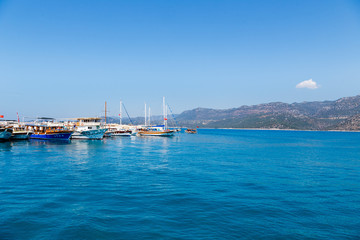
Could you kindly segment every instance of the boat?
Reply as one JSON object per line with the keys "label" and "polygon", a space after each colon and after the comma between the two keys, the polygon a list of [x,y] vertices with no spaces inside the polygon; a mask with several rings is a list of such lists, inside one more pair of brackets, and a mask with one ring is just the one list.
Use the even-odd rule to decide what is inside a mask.
{"label": "boat", "polygon": [[12,135],[13,129],[8,127],[2,126],[0,128],[0,141],[5,141],[9,140]]}
{"label": "boat", "polygon": [[34,139],[53,140],[69,140],[74,131],[66,129],[64,128],[66,127],[60,125],[56,126],[48,125],[29,125],[33,131],[34,132],[30,135],[30,139]]}
{"label": "boat", "polygon": [[105,134],[106,137],[125,136],[131,136],[133,133],[134,132],[129,129],[125,129],[123,125],[122,124],[122,101],[120,101],[120,107],[119,120],[120,120],[119,124],[108,124],[107,126],[107,130],[108,130]]}
{"label": "boat", "polygon": [[[165,97],[163,97],[163,106],[164,124],[162,125],[146,127],[148,126],[143,127],[146,129],[137,131],[137,135],[142,136],[165,136],[163,137],[173,136],[174,134],[174,130],[171,130],[167,128],[167,109],[165,103]],[[146,116],[145,119],[146,121]]]}
{"label": "boat", "polygon": [[185,130],[185,133],[194,134],[198,133],[197,132],[197,130],[195,129],[189,129],[189,128]]}
{"label": "boat", "polygon": [[29,129],[30,128],[23,125],[14,125],[13,128],[13,132],[11,137],[9,138],[12,140],[28,140],[31,134],[33,134],[33,131]]}
{"label": "boat", "polygon": [[137,133],[137,135],[142,136],[172,136],[174,135],[174,131],[169,129],[165,129],[164,125],[159,125],[161,126],[155,126],[149,127],[145,129],[139,130]]}
{"label": "boat", "polygon": [[130,130],[128,130],[120,128],[108,128],[108,130],[105,134],[106,137],[121,136],[130,136],[132,135],[132,131]]}
{"label": "boat", "polygon": [[74,128],[74,132],[71,137],[73,139],[82,139],[95,140],[99,140],[103,139],[104,135],[107,130],[107,129],[102,127],[101,124],[101,118],[77,118],[77,123],[76,123]]}

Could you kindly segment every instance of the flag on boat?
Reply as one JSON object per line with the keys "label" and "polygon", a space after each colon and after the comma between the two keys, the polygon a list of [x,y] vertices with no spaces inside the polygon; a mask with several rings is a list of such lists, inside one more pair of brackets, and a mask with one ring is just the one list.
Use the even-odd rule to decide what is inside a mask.
{"label": "flag on boat", "polygon": [[4,115],[0,115],[0,118],[4,118]]}
{"label": "flag on boat", "polygon": [[166,118],[164,118],[164,120],[169,120]]}

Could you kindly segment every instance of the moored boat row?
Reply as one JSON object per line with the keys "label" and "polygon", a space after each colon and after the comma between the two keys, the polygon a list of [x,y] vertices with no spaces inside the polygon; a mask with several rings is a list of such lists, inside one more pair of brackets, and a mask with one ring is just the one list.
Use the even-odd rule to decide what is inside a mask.
{"label": "moored boat row", "polygon": [[[145,137],[149,136],[168,137],[173,136],[182,130],[178,128],[174,129],[165,128],[165,125],[149,126],[136,126],[112,124],[103,124],[100,122],[100,118],[83,118],[75,122],[58,123],[54,122],[41,122],[43,123],[34,122],[11,124],[3,126],[0,126],[0,141],[15,140],[40,139],[43,140],[68,140],[72,139],[95,140],[100,140],[106,137],[123,137],[138,136]],[[197,133],[195,132],[190,132],[188,128],[185,133]]]}
{"label": "moored boat row", "polygon": [[[158,125],[154,126],[150,125],[150,107],[148,114],[148,120],[147,122],[146,105],[145,103],[145,125],[140,126],[128,125],[122,125],[122,104],[120,101],[120,124],[106,124],[106,101],[105,104],[105,122],[103,123],[101,118],[91,117],[93,118],[78,118],[65,121],[57,122],[52,118],[39,118],[35,121],[31,122],[21,123],[18,115],[18,121],[4,121],[0,122],[0,141],[9,140],[24,140],[28,139],[57,140],[82,139],[93,140],[100,140],[105,137],[132,136],[160,136],[165,137],[174,136],[174,134],[182,130],[179,128],[168,129],[167,116],[167,109],[169,108],[165,103],[165,98],[163,98],[163,116],[164,121],[163,125]],[[124,108],[129,118],[130,122],[132,122],[126,110],[125,105]]]}
{"label": "moored boat row", "polygon": [[164,127],[164,125],[152,126],[136,126],[112,124],[103,124],[100,122],[100,118],[82,118],[75,122],[58,123],[56,122],[42,122],[40,123],[36,122],[20,123],[8,125],[0,127],[0,140],[24,140],[31,139],[54,140],[84,139],[91,140],[100,140],[106,137],[118,137],[123,136],[127,137],[134,136],[173,136],[180,129],[169,129]]}

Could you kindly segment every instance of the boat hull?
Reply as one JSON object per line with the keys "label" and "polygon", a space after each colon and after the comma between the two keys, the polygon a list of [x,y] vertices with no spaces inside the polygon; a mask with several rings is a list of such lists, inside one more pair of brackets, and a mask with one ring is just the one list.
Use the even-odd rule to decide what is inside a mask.
{"label": "boat hull", "polygon": [[190,131],[185,131],[185,133],[192,134],[196,134],[198,132]]}
{"label": "boat hull", "polygon": [[106,138],[111,137],[112,137],[112,133],[110,132],[106,132],[104,135],[104,137],[108,137]]}
{"label": "boat hull", "polygon": [[130,136],[133,134],[129,133],[112,133],[111,136]]}
{"label": "boat hull", "polygon": [[115,132],[111,132],[111,136],[131,136],[132,134],[132,132],[130,131],[113,131]]}
{"label": "boat hull", "polygon": [[12,140],[28,140],[30,136],[33,133],[29,132],[23,132],[19,133],[13,132],[12,136],[9,138]]}
{"label": "boat hull", "polygon": [[71,137],[72,139],[76,139],[93,140],[99,140],[103,139],[104,135],[107,130],[108,129],[98,129],[94,130],[78,131],[75,131]]}
{"label": "boat hull", "polygon": [[105,137],[109,137],[124,136],[132,136],[132,132],[130,131],[124,131],[118,130],[120,131],[109,131],[105,133]]}
{"label": "boat hull", "polygon": [[72,132],[62,132],[60,133],[51,133],[41,134],[35,133],[30,135],[30,139],[35,139],[52,140],[69,140],[72,134]]}
{"label": "boat hull", "polygon": [[1,130],[0,135],[0,141],[4,141],[9,140],[12,134],[12,132],[7,129],[3,129],[5,130]]}
{"label": "boat hull", "polygon": [[159,136],[166,137],[173,136],[174,134],[174,132],[172,131],[139,131],[137,134],[140,136]]}

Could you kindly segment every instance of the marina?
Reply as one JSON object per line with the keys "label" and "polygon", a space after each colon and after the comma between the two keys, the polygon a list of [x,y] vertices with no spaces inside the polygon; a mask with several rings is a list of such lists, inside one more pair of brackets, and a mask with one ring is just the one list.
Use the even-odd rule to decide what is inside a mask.
{"label": "marina", "polygon": [[[0,130],[0,141],[25,140],[33,139],[52,140],[101,140],[107,137],[119,137],[142,136],[164,136],[168,137],[180,132],[179,128],[173,129],[165,129],[164,125],[143,127],[143,125],[134,125],[105,124],[97,121],[96,124],[88,122],[86,123],[73,122],[69,121],[70,122],[44,122],[40,124],[33,122],[18,123],[16,126],[2,123]],[[101,119],[99,118],[84,118],[87,119]]]}
{"label": "marina", "polygon": [[123,137],[138,136],[161,137],[170,137],[177,133],[181,132],[181,128],[177,126],[170,128],[168,126],[168,106],[165,102],[165,97],[163,97],[163,125],[151,125],[150,112],[150,106],[147,113],[146,103],[145,106],[145,123],[142,125],[136,125],[132,124],[128,125],[122,123],[122,108],[123,104],[120,100],[120,123],[107,123],[107,103],[105,102],[105,117],[85,117],[69,119],[58,121],[56,119],[47,117],[40,117],[33,121],[21,122],[18,114],[18,121],[8,120],[4,120],[0,121],[0,141],[23,140],[33,139],[48,140],[101,140],[106,137]]}
{"label": "marina", "polygon": [[52,140],[101,140],[107,137],[119,137],[142,136],[163,136],[167,137],[172,136],[176,133],[182,132],[180,128],[165,128],[164,125],[152,126],[132,125],[107,124],[100,122],[101,118],[79,118],[79,121],[55,122],[42,122],[41,124],[36,122],[25,122],[14,125],[10,123],[2,122],[0,129],[0,141],[25,140],[33,139]]}

